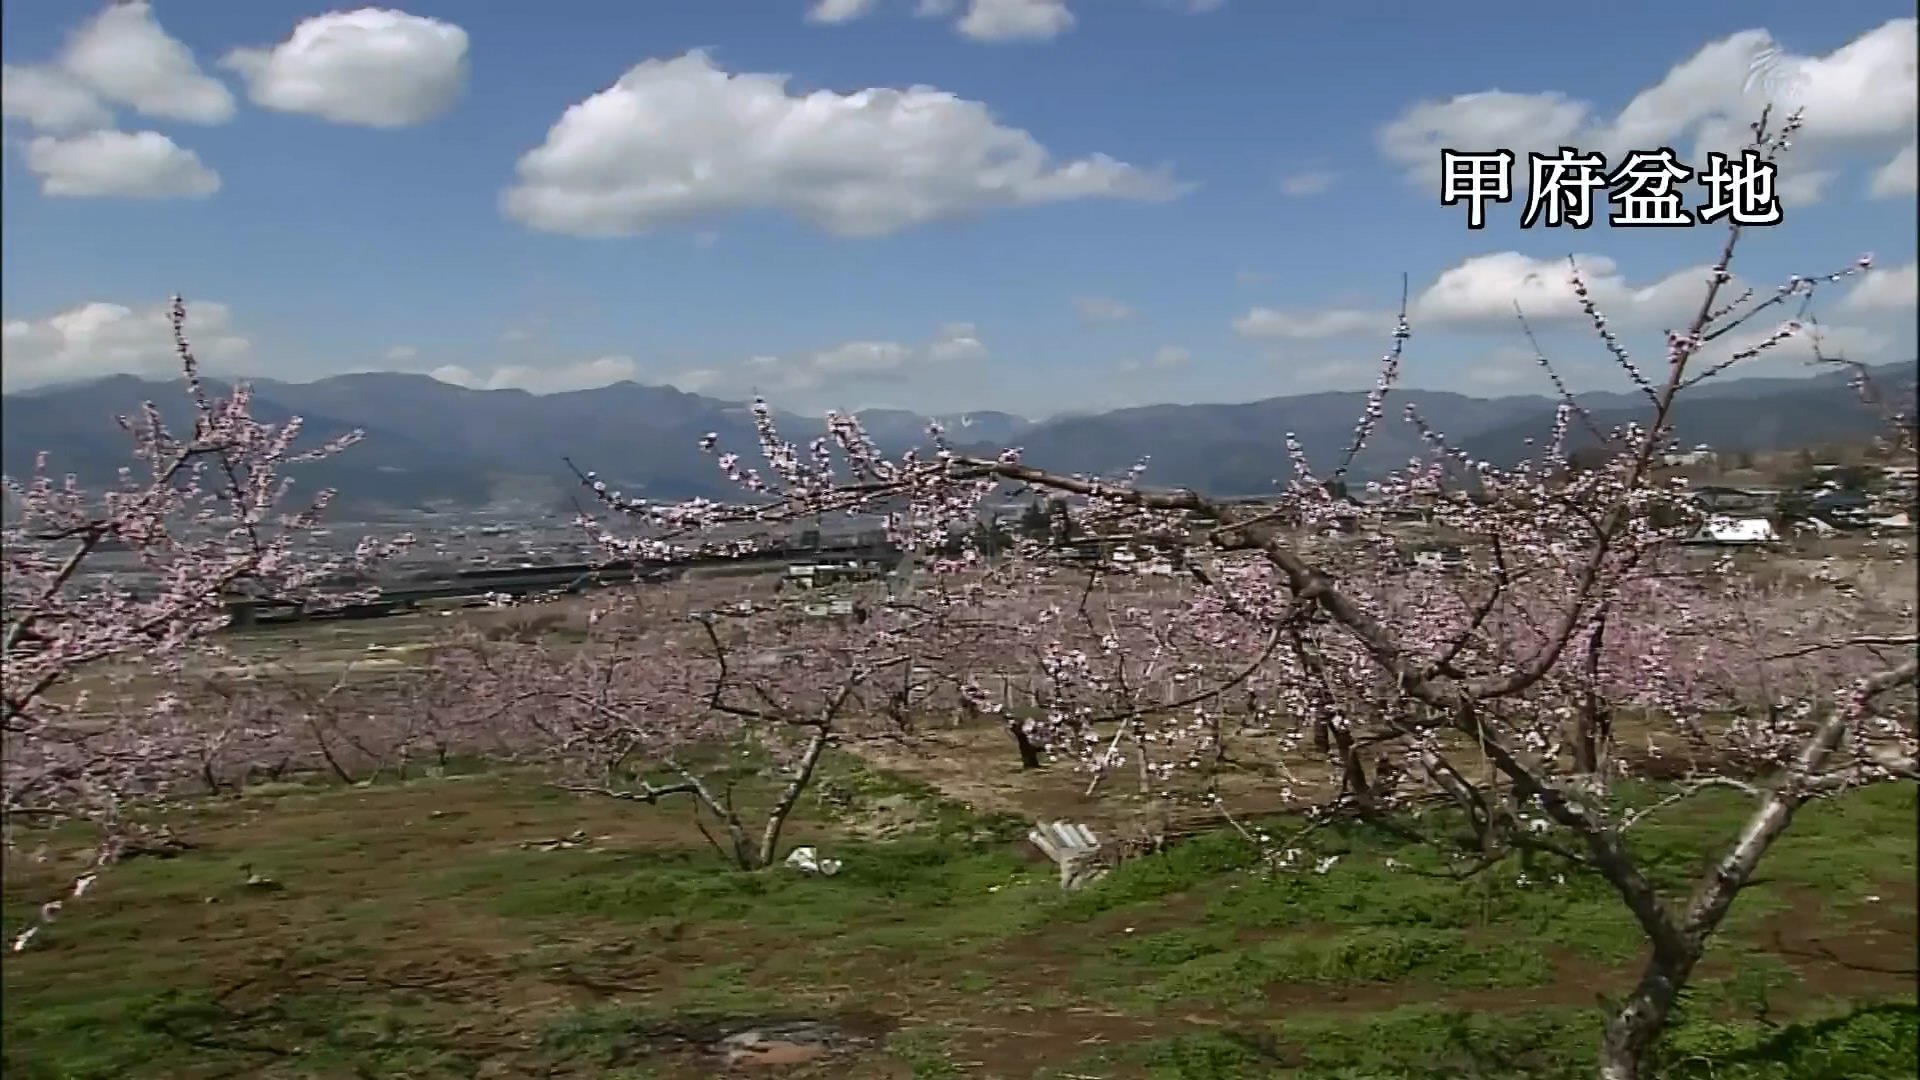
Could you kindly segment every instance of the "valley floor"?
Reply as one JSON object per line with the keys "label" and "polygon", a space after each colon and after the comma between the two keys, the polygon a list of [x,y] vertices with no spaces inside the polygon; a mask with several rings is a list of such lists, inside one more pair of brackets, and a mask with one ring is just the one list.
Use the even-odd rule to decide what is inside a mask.
{"label": "valley floor", "polygon": [[[1165,1078],[1570,1078],[1588,1075],[1602,996],[1626,984],[1640,951],[1622,909],[1597,882],[1532,880],[1505,864],[1463,885],[1416,874],[1423,854],[1363,828],[1314,833],[1314,853],[1341,856],[1322,873],[1257,874],[1250,849],[1232,832],[1207,833],[1126,865],[1089,890],[1063,894],[1015,814],[967,808],[898,775],[841,762],[792,837],[845,863],[834,877],[780,867],[753,876],[724,869],[679,806],[650,807],[557,793],[524,774],[486,773],[355,788],[281,785],[193,808],[174,823],[192,850],[124,863],[4,970],[4,1073],[15,1080],[560,1077],[671,1078],[716,1075],[732,1055],[750,1075],[850,1078]],[[1915,1054],[1915,789],[1903,785],[1808,809],[1739,904],[1666,1049],[1669,1076],[1730,1079],[1910,1077]],[[1686,813],[1651,822],[1640,842],[1659,875],[1675,881],[1729,834],[1735,803],[1704,799]],[[59,885],[51,868],[15,859],[4,877],[8,926]]]}

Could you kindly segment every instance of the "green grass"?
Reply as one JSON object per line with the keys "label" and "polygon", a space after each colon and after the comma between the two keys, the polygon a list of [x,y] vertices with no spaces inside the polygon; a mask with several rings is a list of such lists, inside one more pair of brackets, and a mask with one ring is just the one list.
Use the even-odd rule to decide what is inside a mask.
{"label": "green grass", "polygon": [[[1601,1022],[1592,1012],[1567,1009],[1488,1012],[1412,1006],[1360,1018],[1308,1018],[1231,1031],[1169,1037],[1114,1051],[1091,1054],[1051,1071],[1052,1077],[1108,1075],[1123,1068],[1156,1080],[1248,1080],[1275,1077],[1324,1080],[1577,1080],[1591,1076]],[[1655,1065],[1663,1080],[1892,1080],[1909,1077],[1920,1048],[1920,1010],[1909,1000],[1861,1006],[1778,1028],[1750,1022],[1678,1022]]]}
{"label": "green grass", "polygon": [[[364,786],[294,785],[184,811],[177,827],[203,845],[179,858],[127,862],[4,970],[4,1072],[33,1080],[245,1076],[266,1078],[545,1076],[667,1079],[711,1073],[683,1035],[774,1016],[886,1018],[884,1047],[795,1075],[850,1077],[1098,1077],[1576,1078],[1589,1072],[1603,996],[1620,991],[1643,949],[1630,919],[1603,883],[1510,862],[1457,882],[1435,856],[1372,827],[1327,827],[1311,837],[1316,856],[1340,856],[1324,873],[1262,874],[1250,847],[1231,831],[1191,838],[1070,895],[1023,845],[1024,822],[977,814],[913,783],[839,761],[824,780],[791,838],[845,862],[839,875],[738,872],[702,843],[684,804],[651,808],[562,795],[512,771]],[[1887,786],[1807,809],[1738,904],[1661,1052],[1666,1077],[1726,1080],[1910,1075],[1916,1016],[1909,975],[1863,972],[1786,949],[1777,932],[1791,923],[1820,926],[1824,944],[1885,960],[1914,955],[1915,788]],[[1713,795],[1635,829],[1632,840],[1658,882],[1683,885],[1734,831],[1740,803]],[[17,918],[59,881],[42,867],[8,864],[5,915]],[[526,846],[578,830],[595,840],[575,850]],[[247,889],[243,866],[277,879],[279,891]]]}
{"label": "green grass", "polygon": [[1555,978],[1551,964],[1533,947],[1514,943],[1476,942],[1460,931],[1382,927],[1324,934],[1279,936],[1244,945],[1227,941],[1206,942],[1193,932],[1171,931],[1145,939],[1123,941],[1108,951],[1119,960],[1090,969],[1094,985],[1112,988],[1115,999],[1129,1004],[1191,1002],[1232,1010],[1265,1010],[1267,989],[1276,985],[1334,987],[1400,982],[1425,982],[1457,989],[1481,989],[1546,985]]}

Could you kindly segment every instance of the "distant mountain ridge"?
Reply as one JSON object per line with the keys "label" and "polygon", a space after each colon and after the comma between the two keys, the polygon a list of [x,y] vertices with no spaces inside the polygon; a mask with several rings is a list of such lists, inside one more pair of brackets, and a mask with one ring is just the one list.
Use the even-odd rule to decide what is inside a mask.
{"label": "distant mountain ridge", "polygon": [[[542,396],[519,390],[471,390],[415,374],[369,372],[302,383],[252,379],[257,414],[272,421],[302,415],[313,439],[362,428],[367,440],[330,461],[298,467],[298,488],[339,487],[344,505],[359,509],[481,506],[506,502],[562,505],[573,490],[563,457],[595,470],[627,494],[662,499],[724,496],[735,492],[697,443],[708,431],[751,457],[755,440],[747,405],[637,382]],[[1038,421],[988,410],[942,418],[953,443],[982,450],[1020,445],[1029,461],[1060,471],[1113,474],[1149,458],[1148,481],[1240,496],[1269,491],[1290,472],[1283,439],[1292,432],[1324,469],[1343,456],[1365,403],[1364,392],[1285,396],[1238,404],[1155,405]],[[1732,451],[1762,451],[1865,438],[1879,430],[1880,414],[1862,405],[1842,374],[1827,372],[1808,377],[1716,380],[1689,392],[1677,412],[1677,441]],[[152,399],[167,417],[181,416],[185,402],[177,384],[117,376],[7,395],[0,402],[0,468],[16,478],[30,472],[36,451],[46,450],[54,468],[99,483],[126,461],[127,441],[112,420]],[[1395,390],[1376,437],[1355,462],[1356,477],[1377,475],[1421,453],[1418,437],[1398,416],[1408,402],[1466,452],[1492,461],[1517,461],[1551,426],[1555,403],[1542,395],[1481,398],[1441,391]],[[901,410],[870,410],[859,415],[875,441],[890,453],[926,443],[928,416]],[[1645,399],[1634,393],[1597,393],[1579,399],[1604,429],[1645,414]],[[1873,368],[1875,382],[1911,402],[1917,368],[1912,362]],[[782,433],[799,442],[819,432],[819,419],[779,414]]]}

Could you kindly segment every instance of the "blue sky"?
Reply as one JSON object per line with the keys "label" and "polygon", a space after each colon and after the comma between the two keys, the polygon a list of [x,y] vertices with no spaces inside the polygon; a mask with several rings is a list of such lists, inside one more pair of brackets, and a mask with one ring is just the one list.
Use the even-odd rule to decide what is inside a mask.
{"label": "blue sky", "polygon": [[843,4],[837,24],[808,17],[814,0],[573,0],[565,5],[414,3],[359,15],[283,0],[134,4],[105,15],[71,0],[10,0],[1,37],[7,69],[3,284],[8,389],[117,371],[165,373],[168,356],[154,307],[175,290],[190,298],[210,367],[293,380],[350,370],[411,369],[474,385],[567,389],[628,377],[732,397],[757,390],[790,407],[1001,408],[1032,415],[1160,401],[1231,400],[1369,384],[1405,271],[1417,298],[1407,381],[1484,395],[1540,389],[1505,309],[1517,295],[1576,380],[1608,385],[1601,351],[1565,326],[1563,277],[1550,261],[1578,251],[1631,343],[1646,346],[1698,290],[1688,272],[1718,252],[1717,230],[1519,230],[1519,207],[1494,207],[1488,229],[1470,233],[1463,208],[1438,205],[1436,149],[1678,149],[1688,160],[1725,146],[1768,95],[1806,105],[1808,127],[1781,175],[1786,224],[1752,233],[1739,269],[1756,284],[1838,267],[1871,250],[1882,268],[1822,298],[1830,344],[1862,360],[1907,360],[1914,355],[1915,27],[1909,4],[1860,0],[1575,6],[1148,0],[886,0]]}

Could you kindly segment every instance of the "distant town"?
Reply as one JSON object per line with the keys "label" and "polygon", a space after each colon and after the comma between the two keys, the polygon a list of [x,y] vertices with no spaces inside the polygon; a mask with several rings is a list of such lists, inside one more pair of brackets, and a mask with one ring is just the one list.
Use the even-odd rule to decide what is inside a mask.
{"label": "distant town", "polygon": [[[366,618],[430,608],[458,608],[564,595],[633,582],[669,582],[690,574],[733,573],[783,574],[783,583],[816,598],[820,614],[843,613],[834,586],[896,572],[902,559],[876,517],[845,518],[755,539],[745,552],[697,554],[640,565],[611,558],[568,514],[526,506],[454,513],[411,512],[379,520],[335,522],[310,534],[323,548],[344,556],[365,538],[390,541],[409,534],[414,542],[383,566],[376,580],[338,582],[342,588],[378,588],[378,599],[343,607],[308,608],[239,594],[229,600],[235,626],[324,618]],[[1661,468],[1683,480],[1705,519],[1688,542],[1700,546],[1769,549],[1858,536],[1905,550],[1913,533],[1920,472],[1911,464],[1876,461],[1862,448],[1844,447],[1766,455],[1721,454],[1706,445],[1664,455]],[[985,506],[971,541],[983,553],[994,557],[1018,536],[1049,540],[1062,561],[1124,569],[1148,566],[1150,550],[1123,540],[1069,536],[1057,531],[1059,506],[1037,500],[1013,498]],[[1418,509],[1397,512],[1410,563],[1447,565],[1462,557],[1462,539],[1441,535]],[[137,590],[144,586],[142,568],[125,552],[103,552],[92,572],[114,575]],[[1342,488],[1337,494],[1356,520],[1365,513],[1366,494]]]}

